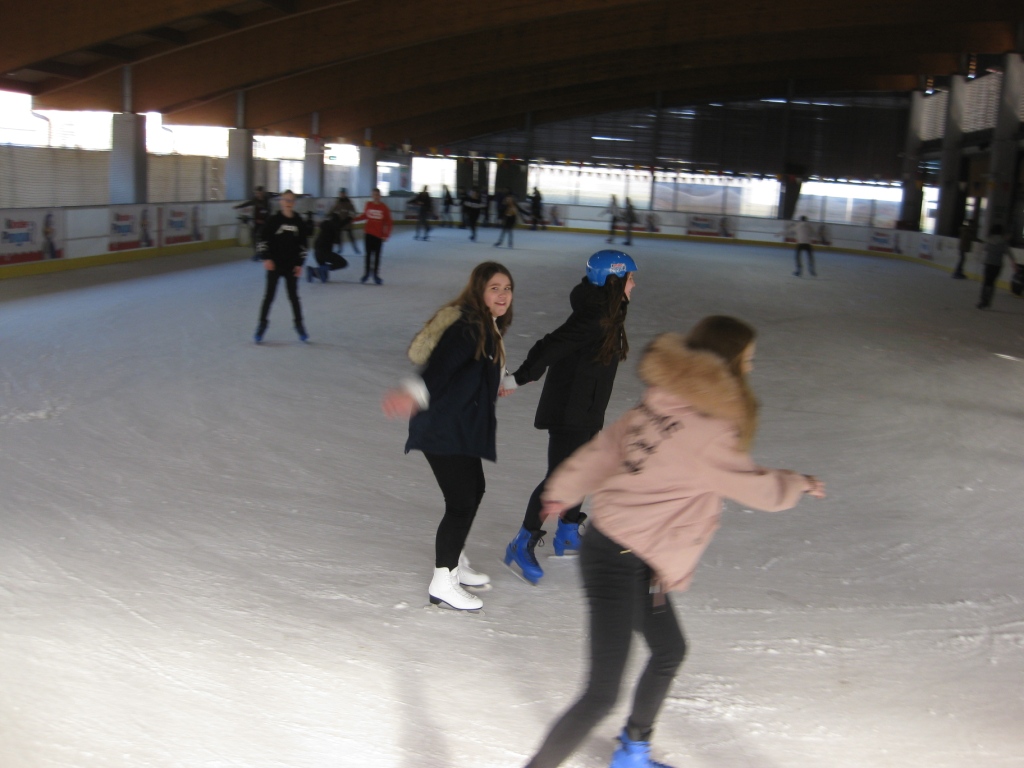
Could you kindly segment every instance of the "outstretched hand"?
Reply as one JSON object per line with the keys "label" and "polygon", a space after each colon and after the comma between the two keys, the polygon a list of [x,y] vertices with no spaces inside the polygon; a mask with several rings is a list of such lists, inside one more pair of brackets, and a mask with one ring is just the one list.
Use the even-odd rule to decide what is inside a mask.
{"label": "outstretched hand", "polygon": [[419,410],[415,397],[407,391],[402,389],[393,389],[387,391],[383,397],[381,402],[382,410],[388,418],[396,419],[403,418],[408,419],[415,415]]}

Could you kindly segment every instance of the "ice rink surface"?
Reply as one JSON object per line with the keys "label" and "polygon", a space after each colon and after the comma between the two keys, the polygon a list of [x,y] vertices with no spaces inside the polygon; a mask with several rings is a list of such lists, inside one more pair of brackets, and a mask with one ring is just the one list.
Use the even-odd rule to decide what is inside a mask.
{"label": "ice rink surface", "polygon": [[[586,666],[584,614],[575,561],[540,556],[548,575],[537,588],[516,579],[500,562],[532,489],[545,472],[546,434],[532,428],[539,383],[499,402],[498,463],[484,465],[489,487],[467,549],[476,567],[494,578],[479,616],[426,607],[441,496],[421,454],[403,455],[405,424],[384,420],[378,402],[384,389],[412,370],[404,351],[421,324],[460,289],[474,264],[497,257],[516,277],[515,320],[506,342],[512,363],[568,316],[568,293],[603,237],[518,231],[515,251],[467,241],[464,231],[436,229],[430,242],[414,242],[410,228],[385,244],[382,287],[359,285],[356,264],[325,285],[300,283],[312,345],[297,341],[283,289],[277,296],[265,345],[251,343],[264,277],[243,249],[0,282],[0,767],[14,768],[519,768],[578,689]],[[689,592],[674,601],[691,646],[654,737],[654,757],[681,768],[1020,768],[1024,762],[1024,303],[1000,291],[990,312],[976,310],[978,285],[911,263],[852,255],[818,254],[818,278],[794,278],[789,250],[640,240],[629,250],[641,266],[627,324],[633,353],[620,369],[607,420],[638,401],[635,361],[656,332],[686,329],[705,314],[735,314],[760,330],[753,384],[763,406],[757,460],[820,475],[830,496],[775,515],[730,506]],[[606,767],[629,703],[626,694],[568,766]]]}

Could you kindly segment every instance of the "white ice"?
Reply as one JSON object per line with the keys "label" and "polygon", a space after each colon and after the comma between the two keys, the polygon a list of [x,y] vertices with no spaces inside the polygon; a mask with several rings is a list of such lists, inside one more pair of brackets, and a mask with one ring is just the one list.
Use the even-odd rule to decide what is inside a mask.
{"label": "white ice", "polygon": [[[327,284],[300,284],[312,345],[297,342],[283,290],[274,306],[266,344],[252,344],[263,274],[242,249],[0,282],[0,602],[0,767],[5,768],[364,768],[521,768],[555,717],[575,696],[585,670],[585,625],[576,562],[543,558],[548,573],[540,587],[527,586],[502,567],[501,556],[545,467],[546,435],[531,426],[540,384],[499,403],[499,463],[486,466],[488,490],[468,546],[474,565],[495,579],[480,616],[425,607],[441,497],[421,454],[403,455],[405,425],[382,418],[378,398],[408,370],[406,344],[435,308],[458,291],[475,262],[498,257],[516,278],[515,318],[508,344],[513,363],[568,315],[567,294],[603,237],[519,231],[514,251],[468,242],[460,230],[436,230],[430,243],[415,242],[407,229],[385,246],[382,287],[359,285],[357,264]],[[655,757],[680,768],[1017,768],[1024,765],[1024,473],[1022,467],[1024,304],[1000,291],[993,311],[976,310],[978,286],[916,264],[855,255],[819,254],[819,278],[794,278],[788,250],[639,240],[631,250],[641,267],[627,325],[633,353],[618,375],[609,421],[634,404],[642,390],[633,370],[643,344],[659,331],[684,330],[706,313],[735,313],[761,332],[753,383],[764,409],[755,456],[765,464],[818,474],[828,482],[829,497],[776,515],[731,506],[690,590],[675,602],[692,647],[654,734]],[[568,766],[606,767],[629,703],[626,695]]]}

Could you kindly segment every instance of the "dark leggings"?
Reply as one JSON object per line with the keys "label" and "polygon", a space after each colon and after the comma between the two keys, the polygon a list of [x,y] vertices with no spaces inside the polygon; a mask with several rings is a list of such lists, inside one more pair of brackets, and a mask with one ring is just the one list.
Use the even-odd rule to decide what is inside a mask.
{"label": "dark leggings", "polygon": [[648,741],[657,715],[686,652],[685,639],[667,597],[659,607],[649,592],[651,571],[643,561],[592,526],[584,538],[580,558],[583,579],[590,610],[590,663],[589,678],[584,693],[557,721],[527,768],[556,768],[574,751],[598,722],[610,712],[617,700],[622,677],[628,658],[633,631],[641,632],[651,652],[648,663],[636,686],[632,710],[627,723],[631,738]]}
{"label": "dark leggings", "polygon": [[424,453],[445,499],[445,513],[437,529],[435,544],[435,567],[452,569],[458,566],[459,559],[485,491],[485,481],[481,458],[459,455],[443,455]]}
{"label": "dark leggings", "polygon": [[509,247],[513,247],[513,233],[515,226],[517,220],[515,216],[506,216],[502,218],[502,227],[497,244],[501,245],[507,233]]}
{"label": "dark leggings", "polygon": [[985,264],[983,267],[983,282],[981,290],[980,306],[986,307],[990,305],[995,292],[995,286],[1002,268],[1002,263],[995,265]]}
{"label": "dark leggings", "polygon": [[301,327],[303,320],[301,306],[297,290],[298,280],[292,271],[282,272],[275,270],[268,270],[266,274],[266,286],[264,298],[260,310],[260,323],[267,323],[270,309],[276,294],[278,279],[285,279],[288,297],[292,308],[294,324]]}
{"label": "dark leggings", "polygon": [[807,254],[809,271],[813,275],[815,272],[815,263],[813,249],[810,244],[803,243],[796,246],[795,255],[796,272],[802,272],[801,252],[806,250]]}
{"label": "dark leggings", "polygon": [[[597,432],[592,430],[549,430],[548,457],[548,469],[544,479],[533,492],[528,502],[522,526],[530,531],[538,531],[542,529],[540,514],[542,507],[541,496],[547,480],[558,466],[580,447],[590,441]],[[566,522],[575,523],[579,522],[581,506],[577,505],[564,513],[563,518]]]}
{"label": "dark leggings", "polygon": [[365,271],[364,276],[379,275],[379,267],[383,242],[382,238],[369,234],[365,234],[364,246],[365,254]]}

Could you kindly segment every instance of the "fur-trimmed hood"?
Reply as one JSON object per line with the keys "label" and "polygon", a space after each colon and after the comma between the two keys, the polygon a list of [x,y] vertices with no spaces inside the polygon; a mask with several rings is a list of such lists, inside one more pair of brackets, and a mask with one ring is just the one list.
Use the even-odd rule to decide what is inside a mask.
{"label": "fur-trimmed hood", "polygon": [[677,398],[700,413],[710,417],[727,420],[739,425],[745,421],[747,409],[741,385],[721,358],[709,352],[688,349],[683,336],[675,333],[666,333],[657,337],[647,346],[639,363],[638,374],[644,383]]}
{"label": "fur-trimmed hood", "polygon": [[412,340],[407,353],[410,360],[417,365],[425,365],[447,329],[460,319],[462,312],[461,308],[457,306],[445,306],[436,312]]}

